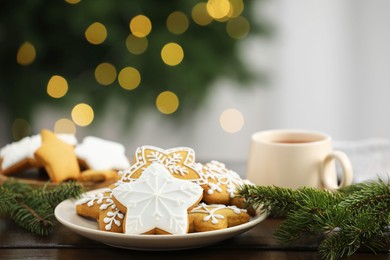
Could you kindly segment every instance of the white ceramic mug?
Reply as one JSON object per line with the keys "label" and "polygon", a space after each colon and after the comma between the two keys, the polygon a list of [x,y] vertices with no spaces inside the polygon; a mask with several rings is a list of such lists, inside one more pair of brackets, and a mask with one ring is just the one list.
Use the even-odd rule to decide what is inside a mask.
{"label": "white ceramic mug", "polygon": [[[352,183],[352,166],[346,154],[339,151],[333,151],[331,136],[322,133],[305,130],[281,129],[258,132],[252,135],[251,143],[247,168],[247,179],[258,185],[266,186],[273,185],[283,187],[294,188],[305,187],[324,188],[332,190],[340,188]],[[341,182],[338,185],[337,175],[334,160],[338,160],[342,170]]]}

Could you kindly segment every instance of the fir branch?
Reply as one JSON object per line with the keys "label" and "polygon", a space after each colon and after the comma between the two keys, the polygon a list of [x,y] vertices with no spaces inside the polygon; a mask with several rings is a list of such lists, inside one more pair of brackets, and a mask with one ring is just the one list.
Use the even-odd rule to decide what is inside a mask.
{"label": "fir branch", "polygon": [[18,181],[10,179],[5,182],[0,187],[0,212],[8,215],[19,225],[29,231],[41,235],[47,235],[51,233],[55,224],[54,209],[60,202],[69,198],[78,198],[84,191],[82,185],[76,182],[63,183],[53,188],[50,188],[46,185],[42,187],[36,188]]}
{"label": "fir branch", "polygon": [[15,198],[13,194],[6,188],[2,186],[0,188],[0,215],[4,215],[9,213],[11,209],[12,205],[16,204],[15,203]]}
{"label": "fir branch", "polygon": [[239,188],[239,192],[246,202],[256,207],[260,207],[271,212],[275,211],[284,214],[286,218],[275,231],[274,235],[276,240],[283,244],[290,244],[304,236],[310,236],[322,239],[318,249],[321,256],[326,259],[336,259],[340,257],[349,256],[356,252],[359,248],[367,248],[375,252],[390,246],[390,182],[379,181],[355,184],[336,192],[307,188],[293,190],[277,187],[267,187],[246,185]]}

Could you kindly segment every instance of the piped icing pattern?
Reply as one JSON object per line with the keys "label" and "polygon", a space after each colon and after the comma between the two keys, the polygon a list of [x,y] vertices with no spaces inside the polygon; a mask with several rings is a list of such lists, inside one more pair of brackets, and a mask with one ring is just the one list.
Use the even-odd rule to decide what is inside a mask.
{"label": "piped icing pattern", "polygon": [[99,205],[100,210],[106,209],[111,206],[112,208],[116,208],[116,206],[113,200],[112,199],[112,190],[108,189],[106,189],[102,192],[96,193],[97,194],[88,195],[84,195],[84,197],[80,199],[76,202],[76,205],[81,205],[85,204],[89,207],[93,207],[95,204]]}
{"label": "piped icing pattern", "polygon": [[226,168],[225,164],[217,161],[211,161],[211,162],[204,164],[202,169],[207,183],[201,186],[204,188],[204,201],[210,204],[223,204],[230,205],[236,203],[237,199],[235,197],[237,194],[237,187],[238,187],[244,184],[251,184],[248,180],[244,180],[235,172]]}
{"label": "piped icing pattern", "polygon": [[225,219],[225,216],[222,214],[218,214],[218,210],[219,211],[223,209],[229,209],[236,214],[241,214],[239,213],[248,212],[244,209],[241,209],[235,206],[228,206],[221,204],[214,204],[208,205],[204,203],[200,203],[199,205],[190,211],[190,213],[203,213],[207,215],[203,217],[203,222],[208,222],[211,218],[211,223],[214,224],[218,224],[219,220],[217,219]]}
{"label": "piped icing pattern", "polygon": [[88,136],[84,138],[82,143],[75,148],[75,152],[78,158],[84,161],[87,165],[89,169],[98,170],[122,170],[127,169],[131,166],[125,154],[125,148],[122,144],[115,142],[102,139],[97,137],[92,136]]}
{"label": "piped icing pattern", "polygon": [[159,229],[172,234],[185,234],[188,230],[188,221],[187,210],[201,200],[203,191],[200,186],[189,181],[179,179],[173,177],[170,171],[161,164],[155,162],[145,169],[140,177],[135,181],[126,183],[122,183],[117,187],[113,189],[112,193],[116,200],[126,208],[124,233],[131,234],[143,234],[154,230]]}
{"label": "piped icing pattern", "polygon": [[195,153],[193,149],[185,147],[179,147],[166,150],[152,146],[141,146],[136,150],[135,157],[135,162],[129,169],[122,172],[123,173],[122,182],[129,182],[139,178],[148,166],[154,163],[158,163],[164,166],[168,170],[170,174],[179,179],[183,179],[195,182],[199,184],[204,183],[204,176],[201,170],[195,162]]}

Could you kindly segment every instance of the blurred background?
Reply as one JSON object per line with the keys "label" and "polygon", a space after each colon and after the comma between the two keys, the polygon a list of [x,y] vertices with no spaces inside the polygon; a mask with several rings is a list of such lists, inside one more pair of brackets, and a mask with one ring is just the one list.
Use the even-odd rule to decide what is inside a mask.
{"label": "blurred background", "polygon": [[302,128],[326,132],[336,140],[351,141],[372,138],[390,138],[390,29],[388,31],[390,2],[385,0],[300,0],[296,1],[280,0],[245,1],[239,0],[147,1],[61,0],[51,1],[38,0],[34,1],[6,1],[1,3],[0,14],[0,147],[25,136],[37,134],[43,127],[58,132],[75,133],[80,142],[84,136],[91,135],[123,143],[130,157],[137,147],[145,144],[168,148],[179,146],[194,147],[199,160],[246,161],[251,134],[257,131],[276,128]]}

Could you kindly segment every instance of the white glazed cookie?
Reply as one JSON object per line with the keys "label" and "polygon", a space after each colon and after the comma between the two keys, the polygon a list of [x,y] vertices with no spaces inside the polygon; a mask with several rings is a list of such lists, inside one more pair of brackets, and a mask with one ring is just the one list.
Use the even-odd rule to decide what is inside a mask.
{"label": "white glazed cookie", "polygon": [[228,206],[220,204],[216,204],[208,205],[204,203],[200,203],[199,205],[191,210],[189,214],[190,228],[190,232],[199,232],[217,230],[226,228],[231,227],[245,223],[249,221],[250,217],[245,209],[241,209],[235,206]]}
{"label": "white glazed cookie", "polygon": [[137,148],[135,155],[135,162],[129,169],[123,172],[122,182],[128,182],[137,179],[141,176],[144,170],[153,163],[161,163],[175,178],[187,180],[195,182],[199,184],[204,182],[203,174],[201,170],[195,162],[195,153],[193,149],[185,147],[179,147],[166,150],[152,146],[142,146]]}
{"label": "white glazed cookie", "polygon": [[106,140],[96,137],[88,136],[84,138],[82,143],[75,148],[75,152],[79,160],[83,161],[86,165],[88,169],[97,170],[121,170],[128,169],[130,165],[129,161],[125,154],[125,148],[122,144],[115,142]]}
{"label": "white glazed cookie", "polygon": [[118,208],[125,213],[124,233],[129,234],[186,234],[189,228],[188,215],[188,211],[200,202],[203,192],[202,188],[198,185],[189,181],[184,180],[173,177],[170,171],[167,170],[164,165],[156,162],[147,167],[139,178],[132,182],[122,183],[112,191],[114,200]]}
{"label": "white glazed cookie", "polygon": [[[41,166],[36,160],[34,156],[35,151],[42,145],[42,140],[41,135],[35,135],[31,136],[25,137],[20,140],[7,145],[0,149],[0,160],[1,162],[0,173],[7,175],[29,168],[35,168]],[[75,136],[70,134],[55,134],[59,139],[73,146],[77,145],[77,140]]]}

